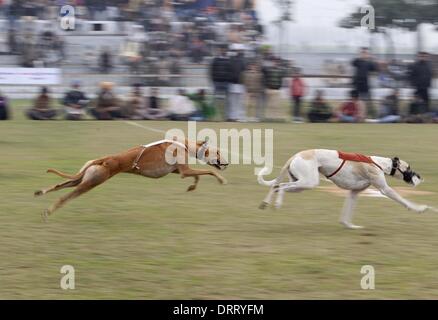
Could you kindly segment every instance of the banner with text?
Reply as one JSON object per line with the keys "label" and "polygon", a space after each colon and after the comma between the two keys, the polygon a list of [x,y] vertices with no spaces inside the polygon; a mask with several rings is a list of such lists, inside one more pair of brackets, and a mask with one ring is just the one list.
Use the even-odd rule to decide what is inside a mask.
{"label": "banner with text", "polygon": [[7,85],[55,85],[61,83],[61,70],[57,68],[0,68],[0,84]]}

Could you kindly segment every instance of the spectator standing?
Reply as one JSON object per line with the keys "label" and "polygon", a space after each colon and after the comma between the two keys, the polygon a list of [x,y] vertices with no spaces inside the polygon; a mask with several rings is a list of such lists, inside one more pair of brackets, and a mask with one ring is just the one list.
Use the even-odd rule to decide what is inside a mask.
{"label": "spectator standing", "polygon": [[85,112],[88,100],[84,92],[80,90],[80,81],[73,81],[72,83],[71,90],[66,93],[63,100],[63,104],[65,107],[66,116],[66,120],[81,120],[85,116]]}
{"label": "spectator standing", "polygon": [[207,49],[204,42],[200,39],[198,37],[194,37],[191,41],[191,43],[189,47],[190,55],[191,59],[193,63],[202,63],[203,60],[207,53]]}
{"label": "spectator standing", "polygon": [[214,89],[214,104],[218,111],[217,114],[221,116],[221,120],[225,120],[228,108],[228,87],[231,77],[231,68],[230,59],[226,55],[226,47],[219,47],[219,53],[212,61],[210,68],[210,77],[213,83]]}
{"label": "spectator standing", "polygon": [[0,18],[4,18],[7,17],[7,3],[6,5],[5,0],[0,0]]}
{"label": "spectator standing", "polygon": [[264,120],[264,115],[263,100],[262,91],[264,90],[263,85],[263,75],[260,69],[259,65],[254,63],[249,66],[248,70],[244,72],[244,79],[243,81],[246,89],[247,95],[247,120]]}
{"label": "spectator standing", "polygon": [[308,118],[310,122],[315,123],[319,123],[328,122],[332,117],[333,116],[330,105],[328,104],[324,98],[324,92],[321,90],[317,90],[316,95],[314,99],[311,104],[309,113],[308,114]]}
{"label": "spectator standing", "polygon": [[430,103],[429,88],[431,87],[433,74],[432,67],[430,62],[428,53],[424,52],[419,52],[417,56],[417,61],[411,66],[410,71],[410,82],[414,87],[418,96],[421,97],[424,102],[425,108],[424,112],[426,113],[430,111]]}
{"label": "spectator standing", "polygon": [[105,47],[101,53],[100,56],[99,63],[100,71],[105,74],[110,72],[112,68],[111,55],[111,54],[108,48]]}
{"label": "spectator standing", "polygon": [[42,87],[41,92],[35,100],[32,108],[27,111],[27,115],[30,119],[35,120],[50,120],[57,116],[57,111],[51,108],[52,100],[46,87]]}
{"label": "spectator standing", "polygon": [[11,29],[13,28],[9,29],[8,30],[8,42],[9,54],[17,54],[18,52],[17,35],[15,29]]}
{"label": "spectator standing", "polygon": [[234,55],[230,58],[231,70],[231,75],[229,87],[229,106],[227,118],[231,121],[235,121],[244,120],[245,116],[244,105],[244,91],[245,89],[243,83],[243,73],[245,70],[245,63],[243,49],[242,45],[234,44],[232,48]]}
{"label": "spectator standing", "polygon": [[306,87],[304,82],[302,78],[301,79],[301,74],[299,70],[298,69],[295,73],[291,82],[290,95],[291,93],[293,108],[293,121],[296,122],[303,122],[303,118],[301,116],[301,109],[302,99],[305,94],[305,91]]}
{"label": "spectator standing", "polygon": [[342,104],[338,113],[338,118],[339,122],[352,123],[363,122],[365,115],[365,107],[363,102],[359,98],[359,93],[355,90],[350,91],[350,99]]}
{"label": "spectator standing", "polygon": [[368,48],[363,47],[360,52],[360,56],[352,61],[352,65],[355,69],[355,73],[353,77],[353,85],[354,89],[358,94],[360,99],[366,102],[367,108],[367,112],[368,116],[373,117],[377,116],[371,101],[372,99],[370,92],[369,77],[371,73],[377,71],[377,64],[371,59]]}
{"label": "spectator standing", "polygon": [[2,95],[1,91],[0,93],[0,120],[8,120],[10,116],[8,102],[6,97]]}
{"label": "spectator standing", "polygon": [[266,109],[270,109],[279,104],[279,91],[282,87],[283,83],[283,79],[285,75],[285,70],[281,66],[279,59],[273,56],[269,49],[264,55],[262,65],[263,83],[262,81],[263,88],[261,92],[263,107],[262,105],[264,115]]}

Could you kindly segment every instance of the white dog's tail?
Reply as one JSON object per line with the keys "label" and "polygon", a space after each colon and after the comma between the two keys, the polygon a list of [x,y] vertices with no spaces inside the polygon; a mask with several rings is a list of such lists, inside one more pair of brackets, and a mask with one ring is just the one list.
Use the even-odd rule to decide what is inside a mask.
{"label": "white dog's tail", "polygon": [[263,176],[267,174],[270,171],[269,168],[265,167],[261,170],[260,171],[257,176],[257,180],[260,185],[268,186],[270,187],[281,182],[286,178],[292,159],[289,159],[286,163],[282,168],[278,177],[272,180],[268,181],[264,180]]}
{"label": "white dog's tail", "polygon": [[260,185],[271,186],[272,186],[276,183],[277,179],[275,179],[268,181],[264,180],[263,176],[267,174],[269,172],[269,168],[267,167],[263,167],[265,168],[261,169],[257,176],[257,180]]}
{"label": "white dog's tail", "polygon": [[287,171],[290,163],[289,160],[283,168],[282,168],[278,177],[272,180],[268,181],[264,180],[263,176],[267,174],[270,171],[269,168],[265,167],[258,173],[257,178],[258,183],[262,185],[271,187],[272,186],[281,182],[285,178],[285,174],[287,173]]}

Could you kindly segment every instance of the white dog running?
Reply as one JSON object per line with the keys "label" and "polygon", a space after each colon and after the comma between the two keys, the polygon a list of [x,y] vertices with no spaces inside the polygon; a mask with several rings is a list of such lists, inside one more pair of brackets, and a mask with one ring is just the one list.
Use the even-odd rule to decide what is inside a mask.
{"label": "white dog running", "polygon": [[[280,208],[283,202],[284,192],[298,192],[315,188],[319,183],[319,174],[321,173],[341,188],[350,190],[342,211],[340,222],[348,228],[355,229],[362,228],[352,223],[353,212],[356,202],[359,193],[371,186],[375,187],[384,195],[409,209],[421,213],[432,207],[425,205],[418,205],[403,198],[387,184],[385,177],[387,175],[403,180],[410,185],[417,186],[422,180],[418,174],[412,171],[408,163],[396,157],[392,159],[383,157],[363,155],[323,149],[313,149],[299,152],[290,158],[282,168],[278,177],[270,181],[265,181],[262,176],[268,172],[266,168],[261,170],[258,176],[258,182],[263,185],[270,186],[270,191],[260,206],[261,210],[271,204],[273,195],[277,194],[275,207]],[[287,177],[289,178],[289,182],[282,182]]]}

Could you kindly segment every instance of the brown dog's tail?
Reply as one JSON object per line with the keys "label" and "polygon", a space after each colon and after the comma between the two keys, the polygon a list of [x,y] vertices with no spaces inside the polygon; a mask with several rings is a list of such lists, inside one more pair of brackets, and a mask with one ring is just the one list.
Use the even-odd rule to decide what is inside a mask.
{"label": "brown dog's tail", "polygon": [[47,173],[53,173],[61,177],[69,179],[74,179],[75,176],[74,175],[70,175],[62,172],[55,169],[49,168],[47,171]]}
{"label": "brown dog's tail", "polygon": [[105,159],[96,159],[98,160],[94,160],[87,162],[84,166],[77,174],[73,175],[67,174],[55,169],[51,168],[47,169],[47,173],[53,173],[61,177],[73,180],[77,180],[82,179],[87,169],[92,166],[96,165],[100,165],[104,164]]}

